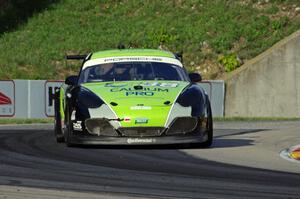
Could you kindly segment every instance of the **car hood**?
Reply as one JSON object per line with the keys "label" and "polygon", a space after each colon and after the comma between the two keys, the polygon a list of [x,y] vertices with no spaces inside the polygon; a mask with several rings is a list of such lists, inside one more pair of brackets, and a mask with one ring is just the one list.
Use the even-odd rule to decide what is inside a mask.
{"label": "car hood", "polygon": [[114,111],[118,118],[122,119],[121,123],[121,127],[153,126],[151,127],[165,126],[168,116],[172,106],[181,92],[189,85],[189,82],[181,81],[129,81],[125,82],[108,82],[86,83],[81,85],[97,95]]}

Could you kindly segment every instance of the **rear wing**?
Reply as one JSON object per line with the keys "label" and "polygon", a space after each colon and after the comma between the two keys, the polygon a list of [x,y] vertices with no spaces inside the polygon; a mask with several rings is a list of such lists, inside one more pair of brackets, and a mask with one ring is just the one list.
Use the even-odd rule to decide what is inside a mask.
{"label": "rear wing", "polygon": [[68,60],[86,60],[88,58],[89,54],[84,54],[80,55],[66,55],[66,57],[64,57]]}
{"label": "rear wing", "polygon": [[93,53],[88,53],[90,54],[84,54],[70,55],[66,55],[65,58],[65,62],[66,66],[68,66],[68,62],[67,61],[69,60],[82,61],[82,63],[80,69],[81,71],[82,67],[87,60],[89,60],[92,54]]}

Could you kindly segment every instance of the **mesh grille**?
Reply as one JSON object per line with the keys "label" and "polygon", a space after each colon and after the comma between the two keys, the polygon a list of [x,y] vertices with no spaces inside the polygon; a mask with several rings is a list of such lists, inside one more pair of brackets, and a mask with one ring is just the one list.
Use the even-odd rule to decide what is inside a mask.
{"label": "mesh grille", "polygon": [[118,136],[118,134],[111,125],[108,120],[103,118],[98,118],[100,119],[87,119],[85,122],[86,127],[87,131],[91,134],[101,136],[99,135],[108,136]]}
{"label": "mesh grille", "polygon": [[184,134],[190,132],[191,132],[196,128],[198,119],[195,117],[179,117],[174,119],[166,133],[168,135],[180,134]]}
{"label": "mesh grille", "polygon": [[131,137],[140,137],[155,136],[159,136],[164,132],[165,128],[155,127],[132,127],[128,128],[120,128],[118,129],[120,133],[124,136]]}

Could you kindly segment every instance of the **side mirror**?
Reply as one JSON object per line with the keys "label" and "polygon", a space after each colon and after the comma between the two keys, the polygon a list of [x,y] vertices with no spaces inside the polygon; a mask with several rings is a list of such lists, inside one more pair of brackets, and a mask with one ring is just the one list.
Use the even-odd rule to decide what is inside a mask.
{"label": "side mirror", "polygon": [[200,74],[198,73],[189,73],[189,77],[192,83],[195,83],[203,81],[202,80],[202,78]]}
{"label": "side mirror", "polygon": [[78,77],[76,76],[70,76],[66,78],[65,83],[65,84],[70,85],[76,85],[78,80]]}

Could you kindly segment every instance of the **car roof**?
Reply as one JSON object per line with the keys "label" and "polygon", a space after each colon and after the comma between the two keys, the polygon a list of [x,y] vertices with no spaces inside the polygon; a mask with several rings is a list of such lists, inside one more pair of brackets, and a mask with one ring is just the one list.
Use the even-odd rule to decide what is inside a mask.
{"label": "car roof", "polygon": [[161,57],[172,58],[176,59],[175,55],[172,53],[168,51],[152,49],[119,49],[115,50],[106,50],[93,53],[90,58],[91,60],[94,59],[113,57],[134,56],[144,56]]}

